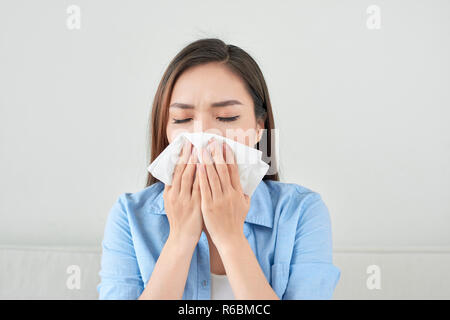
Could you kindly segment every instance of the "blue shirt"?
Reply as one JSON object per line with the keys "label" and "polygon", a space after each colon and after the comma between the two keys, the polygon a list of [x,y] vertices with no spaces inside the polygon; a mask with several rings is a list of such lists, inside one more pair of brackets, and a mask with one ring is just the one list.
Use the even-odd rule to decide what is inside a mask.
{"label": "blue shirt", "polygon": [[[332,262],[332,242],[331,223],[328,209],[318,193],[296,184],[267,180],[262,180],[252,195],[250,208],[244,223],[244,234],[252,249],[267,280],[279,298],[283,300],[318,299],[331,299],[341,272]],[[135,193],[121,193],[109,213],[104,232],[100,275],[101,281],[97,288],[100,299],[138,299],[150,278],[153,269],[168,237],[170,227],[164,208],[163,192],[165,187],[161,181]],[[209,249],[206,235],[203,231],[193,254],[182,299],[187,300],[210,300],[211,288]]]}

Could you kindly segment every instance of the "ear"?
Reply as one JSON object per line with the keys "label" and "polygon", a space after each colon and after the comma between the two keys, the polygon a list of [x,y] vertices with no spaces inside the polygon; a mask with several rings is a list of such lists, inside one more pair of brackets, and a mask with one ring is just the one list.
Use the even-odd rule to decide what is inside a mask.
{"label": "ear", "polygon": [[263,134],[264,126],[264,122],[263,120],[259,120],[257,123],[257,139],[256,143],[260,142],[261,139]]}

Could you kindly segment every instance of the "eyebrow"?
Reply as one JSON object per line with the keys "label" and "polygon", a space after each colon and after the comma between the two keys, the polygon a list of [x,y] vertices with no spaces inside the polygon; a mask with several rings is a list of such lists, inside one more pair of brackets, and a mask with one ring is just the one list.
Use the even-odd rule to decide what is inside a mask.
{"label": "eyebrow", "polygon": [[[226,101],[215,102],[211,104],[211,107],[223,107],[233,105],[242,105],[242,103],[240,101],[236,100],[224,100]],[[176,103],[171,104],[170,107],[174,107],[184,109],[194,109],[194,106],[189,104],[180,103]]]}

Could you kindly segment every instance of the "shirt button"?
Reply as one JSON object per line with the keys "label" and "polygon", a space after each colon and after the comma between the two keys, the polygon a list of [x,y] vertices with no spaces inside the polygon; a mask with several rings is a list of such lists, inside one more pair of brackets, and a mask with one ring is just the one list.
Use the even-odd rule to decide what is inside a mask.
{"label": "shirt button", "polygon": [[207,280],[203,280],[202,282],[202,286],[205,287],[207,284]]}

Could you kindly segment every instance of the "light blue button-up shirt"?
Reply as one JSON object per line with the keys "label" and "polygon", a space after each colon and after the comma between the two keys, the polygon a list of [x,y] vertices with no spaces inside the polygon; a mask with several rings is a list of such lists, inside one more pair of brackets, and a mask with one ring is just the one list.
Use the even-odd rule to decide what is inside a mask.
{"label": "light blue button-up shirt", "polygon": [[[341,273],[339,268],[332,264],[332,236],[329,212],[319,193],[310,190],[297,184],[266,180],[262,180],[252,195],[250,208],[244,223],[244,234],[250,245],[268,282],[281,300],[318,299],[331,299]],[[104,232],[100,275],[101,281],[97,288],[100,299],[137,299],[144,290],[169,234],[170,227],[164,208],[163,192],[165,187],[161,181],[135,193],[122,193],[109,212]],[[211,295],[211,285],[209,247],[206,235],[203,231],[193,254],[182,300],[209,300]]]}

